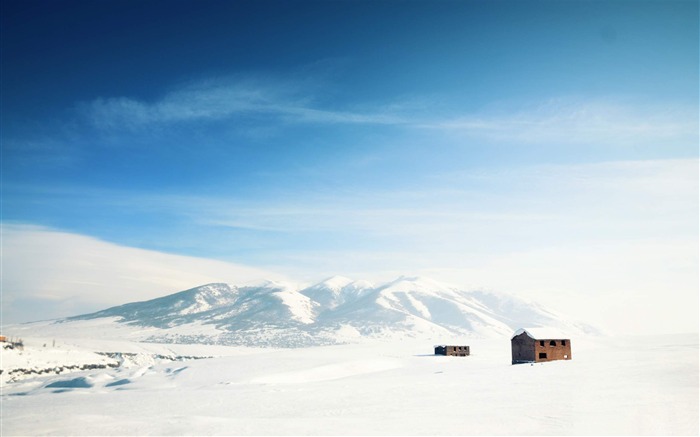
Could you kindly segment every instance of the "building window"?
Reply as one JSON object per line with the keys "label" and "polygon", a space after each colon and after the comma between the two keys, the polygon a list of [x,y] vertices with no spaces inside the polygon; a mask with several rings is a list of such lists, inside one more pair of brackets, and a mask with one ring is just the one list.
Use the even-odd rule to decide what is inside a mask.
{"label": "building window", "polygon": [[566,340],[561,340],[561,344],[562,346],[566,346]]}
{"label": "building window", "polygon": [[550,346],[556,346],[556,342],[553,340],[552,339],[549,343]]}
{"label": "building window", "polygon": [[540,340],[540,346],[544,347],[546,345],[543,343],[546,343],[542,340]]}
{"label": "building window", "polygon": [[539,355],[539,359],[545,359],[547,358],[547,354],[546,353],[540,352]]}

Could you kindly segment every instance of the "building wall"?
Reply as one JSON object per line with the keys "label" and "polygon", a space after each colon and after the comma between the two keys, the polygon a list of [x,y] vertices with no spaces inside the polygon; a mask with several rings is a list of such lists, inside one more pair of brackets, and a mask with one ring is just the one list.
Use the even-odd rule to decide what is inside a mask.
{"label": "building wall", "polygon": [[[569,339],[547,340],[535,340],[535,362],[542,362],[556,360],[567,360],[571,359],[571,343]],[[546,357],[541,357],[541,354],[546,354]]]}
{"label": "building wall", "polygon": [[512,364],[527,362],[543,362],[557,360],[569,360],[572,358],[571,349],[571,343],[569,339],[561,339],[553,340],[549,339],[543,340],[537,340],[533,339],[525,333],[521,334],[511,339],[512,351]]}
{"label": "building wall", "polygon": [[468,356],[470,353],[469,346],[447,346],[447,355],[458,356]]}
{"label": "building wall", "polygon": [[469,346],[436,346],[435,349],[435,355],[459,356],[466,356],[470,355],[470,350]]}
{"label": "building wall", "polygon": [[530,337],[525,332],[511,339],[512,355],[512,364],[515,364],[525,362],[531,362],[535,361],[535,340]]}

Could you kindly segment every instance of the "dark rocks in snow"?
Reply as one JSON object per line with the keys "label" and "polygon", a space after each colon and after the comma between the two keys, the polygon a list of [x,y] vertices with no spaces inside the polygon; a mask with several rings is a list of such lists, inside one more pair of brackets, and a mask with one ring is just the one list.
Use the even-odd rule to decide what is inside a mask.
{"label": "dark rocks in snow", "polygon": [[[68,365],[63,365],[45,368],[15,368],[7,371],[8,377],[8,382],[14,382],[25,377],[33,375],[39,376],[43,375],[56,374],[56,375],[65,373],[83,371],[112,368],[117,368],[123,365],[125,358],[134,358],[139,355],[144,354],[113,352],[95,352],[98,354],[117,360],[117,361],[109,363],[91,363]],[[165,355],[160,354],[153,354],[149,356],[153,359],[163,361],[181,361],[214,358],[210,356]],[[0,374],[5,370],[0,369]]]}
{"label": "dark rocks in snow", "polygon": [[[169,361],[178,361],[193,360],[213,358],[213,356],[199,356],[177,355],[172,355],[153,354],[151,357],[158,360]],[[125,357],[132,358],[143,354],[133,353],[111,352],[96,352],[97,354],[109,357],[110,358],[119,360],[121,364]]]}
{"label": "dark rocks in snow", "polygon": [[74,371],[81,371],[98,369],[115,368],[120,365],[117,363],[107,363],[105,364],[87,364],[65,365],[39,369],[35,368],[20,368],[10,369],[8,372],[9,377],[8,381],[11,382],[18,380],[21,376],[51,374],[59,374]]}

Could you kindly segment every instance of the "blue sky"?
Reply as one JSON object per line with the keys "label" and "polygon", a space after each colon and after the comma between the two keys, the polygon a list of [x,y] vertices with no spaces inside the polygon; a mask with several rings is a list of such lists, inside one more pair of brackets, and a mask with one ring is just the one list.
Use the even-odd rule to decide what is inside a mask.
{"label": "blue sky", "polygon": [[[656,298],[672,291],[679,296],[665,312],[678,320],[678,309],[686,310],[677,329],[697,329],[698,164],[698,2],[689,1],[525,1],[321,1],[317,2],[223,1],[45,1],[2,1],[2,219],[5,236],[23,248],[20,237],[68,235],[122,247],[248,266],[306,282],[337,274],[380,280],[402,273],[423,273],[467,287],[490,288],[548,301],[562,309],[612,293],[623,307],[634,292],[645,296],[634,321],[641,325]],[[22,296],[34,292],[32,304],[84,299],[70,279],[59,292],[56,278],[35,272],[30,261],[53,251],[39,248],[33,258],[6,244],[2,261],[17,267],[5,287],[5,306],[21,314]],[[144,283],[132,285],[135,295],[149,296]],[[105,292],[104,302],[119,303],[113,292]],[[599,262],[608,255],[619,266]]]}

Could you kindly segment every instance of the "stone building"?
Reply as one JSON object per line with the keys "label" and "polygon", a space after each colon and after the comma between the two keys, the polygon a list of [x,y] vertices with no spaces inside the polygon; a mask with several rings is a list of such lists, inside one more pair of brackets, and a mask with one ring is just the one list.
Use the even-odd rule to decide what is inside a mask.
{"label": "stone building", "polygon": [[435,355],[458,356],[470,356],[470,346],[463,346],[441,345],[436,345],[435,348]]}
{"label": "stone building", "polygon": [[571,349],[571,341],[558,333],[538,328],[530,328],[526,329],[520,329],[516,331],[511,339],[512,355],[512,364],[553,361],[554,360],[569,360],[572,358]]}

